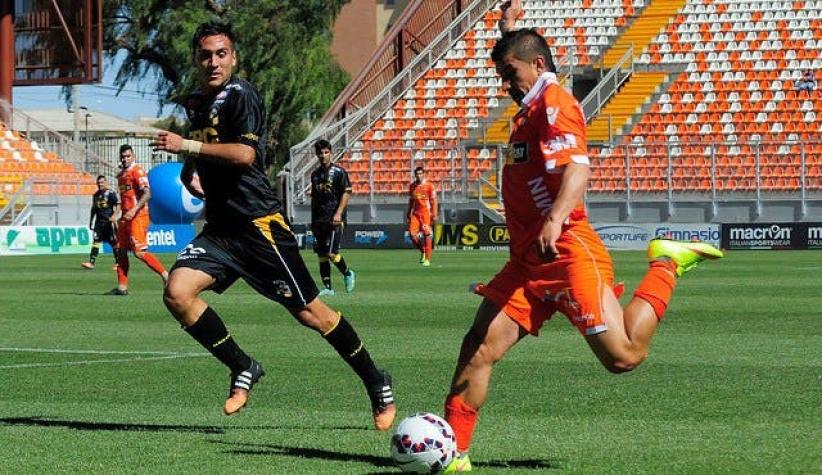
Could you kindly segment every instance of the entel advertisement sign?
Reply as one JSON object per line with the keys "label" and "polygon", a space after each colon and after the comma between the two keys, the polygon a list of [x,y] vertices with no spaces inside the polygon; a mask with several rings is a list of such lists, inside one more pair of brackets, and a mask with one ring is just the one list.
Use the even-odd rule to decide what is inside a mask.
{"label": "entel advertisement sign", "polygon": [[[93,241],[93,233],[86,226],[18,226],[14,227],[0,227],[0,255],[74,254],[87,254]],[[177,252],[193,239],[195,232],[194,225],[151,225],[147,237],[151,252]],[[110,252],[110,248],[106,247],[106,251]]]}
{"label": "entel advertisement sign", "polygon": [[591,223],[608,249],[617,250],[644,250],[652,239],[659,237],[667,237],[672,239],[685,241],[698,240],[718,246],[722,237],[720,224],[673,223]]}

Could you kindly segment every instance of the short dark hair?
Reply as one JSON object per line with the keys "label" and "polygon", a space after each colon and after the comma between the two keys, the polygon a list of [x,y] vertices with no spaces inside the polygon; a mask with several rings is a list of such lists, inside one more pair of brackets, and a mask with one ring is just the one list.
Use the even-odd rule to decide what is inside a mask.
{"label": "short dark hair", "polygon": [[556,72],[556,68],[553,61],[551,50],[543,36],[533,29],[520,29],[505,33],[502,37],[494,46],[491,55],[492,61],[496,63],[501,61],[510,54],[520,61],[525,61],[529,62],[539,55],[543,56],[546,62],[546,69],[550,72]]}
{"label": "short dark hair", "polygon": [[319,139],[321,140],[317,140],[314,144],[315,153],[318,154],[323,150],[327,149],[330,151],[332,150],[332,146],[331,146],[330,142],[324,139]]}
{"label": "short dark hair", "polygon": [[200,43],[203,38],[211,36],[224,35],[230,40],[232,48],[234,50],[235,38],[231,23],[221,20],[212,20],[200,24],[197,28],[192,38],[192,52],[196,52],[198,50]]}
{"label": "short dark hair", "polygon": [[131,145],[129,144],[124,144],[120,146],[119,151],[120,154],[128,150],[131,150],[133,153],[133,149]]}
{"label": "short dark hair", "polygon": [[415,175],[418,172],[423,172],[425,171],[423,167],[421,166],[419,166],[415,168],[414,171]]}
{"label": "short dark hair", "polygon": [[108,178],[104,175],[98,175],[96,179],[96,181],[99,181],[101,179],[106,179]]}

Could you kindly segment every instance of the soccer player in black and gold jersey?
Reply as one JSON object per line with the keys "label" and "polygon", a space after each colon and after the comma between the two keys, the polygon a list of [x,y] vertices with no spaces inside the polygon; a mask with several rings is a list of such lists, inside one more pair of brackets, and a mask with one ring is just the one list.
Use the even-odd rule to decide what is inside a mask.
{"label": "soccer player in black and gold jersey", "polygon": [[346,292],[353,292],[355,284],[356,273],[349,268],[340,251],[340,243],[346,218],[346,209],[352,190],[352,186],[346,171],[332,162],[331,143],[323,139],[314,144],[316,154],[320,162],[318,168],[311,173],[311,230],[315,239],[314,250],[318,257],[320,273],[324,288],[320,292],[319,296],[331,296],[336,295],[332,287],[330,263],[333,263],[343,276]]}
{"label": "soccer player in black and gold jersey", "polygon": [[227,415],[238,412],[247,402],[251,388],[265,373],[261,365],[242,350],[228,331],[215,310],[198,296],[208,289],[221,294],[240,277],[262,295],[281,304],[302,324],[321,334],[362,379],[371,402],[374,426],[381,431],[391,428],[396,411],[390,377],[386,371],[377,368],[351,324],[344,317],[317,298],[318,291],[299,253],[298,245],[265,173],[266,120],[262,98],[253,85],[233,75],[237,59],[234,34],[229,23],[209,22],[198,26],[192,41],[194,61],[197,67],[200,90],[189,98],[186,106],[192,129],[189,140],[169,132],[159,132],[153,145],[158,150],[186,154],[181,180],[192,194],[205,198],[206,224],[202,232],[179,254],[171,272],[164,296],[165,305],[191,336],[231,370],[229,396],[223,408]]}
{"label": "soccer player in black and gold jersey", "polygon": [[116,239],[116,216],[119,205],[119,201],[116,193],[109,188],[107,180],[104,175],[99,175],[96,181],[98,189],[94,194],[92,198],[89,227],[93,232],[93,241],[92,248],[90,252],[89,261],[81,264],[83,268],[91,270],[95,269],[96,259],[99,253],[100,247],[103,242],[109,243],[112,249],[116,267],[117,246]]}

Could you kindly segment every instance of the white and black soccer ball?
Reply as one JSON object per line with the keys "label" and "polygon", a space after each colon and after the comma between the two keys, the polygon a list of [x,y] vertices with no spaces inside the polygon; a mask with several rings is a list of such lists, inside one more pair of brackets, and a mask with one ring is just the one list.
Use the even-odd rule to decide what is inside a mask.
{"label": "white and black soccer ball", "polygon": [[391,439],[391,454],[394,461],[402,471],[417,473],[434,473],[442,471],[450,464],[456,454],[456,440],[453,429],[445,420],[433,414],[427,413],[416,413],[402,420],[398,425]]}

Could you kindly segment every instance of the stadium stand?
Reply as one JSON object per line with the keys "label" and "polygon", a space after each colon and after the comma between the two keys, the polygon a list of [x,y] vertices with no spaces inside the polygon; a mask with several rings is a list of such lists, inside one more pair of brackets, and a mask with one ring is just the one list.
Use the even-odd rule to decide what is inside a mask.
{"label": "stadium stand", "polygon": [[[499,108],[511,116],[516,109],[499,89],[499,83],[489,54],[500,34],[497,25],[502,13],[495,9],[489,12],[381,118],[341,160],[341,165],[349,170],[356,194],[378,193],[385,194],[401,194],[406,192],[414,163],[424,163],[434,180],[442,180],[453,167],[453,149],[473,131],[488,123],[492,111]],[[549,40],[558,62],[572,60],[574,65],[590,65],[601,55],[638,8],[644,7],[644,0],[563,0],[529,2],[521,26],[536,28],[544,34],[550,30]],[[473,182],[494,165],[496,149],[468,149],[467,154],[467,179]],[[370,171],[369,154],[374,158],[374,181],[369,181]],[[505,126],[507,119],[501,118],[498,134],[506,136]]]}
{"label": "stadium stand", "polygon": [[0,192],[5,198],[16,193],[23,184],[29,179],[33,179],[32,194],[59,194],[63,195],[92,194],[96,189],[94,178],[89,174],[78,171],[73,165],[61,159],[54,153],[43,150],[36,142],[27,140],[23,135],[16,131],[9,129],[4,123],[0,122]]}
{"label": "stadium stand", "polygon": [[[591,189],[593,193],[768,192],[822,191],[822,91],[798,89],[798,82],[808,70],[822,83],[822,0],[769,1],[709,0],[538,0],[522,2],[526,13],[517,26],[536,28],[548,38],[557,62],[570,62],[575,72],[591,76],[611,65],[633,46],[634,71],[589,126],[589,143],[593,166]],[[489,54],[500,34],[497,27],[500,11],[492,8],[341,157],[341,164],[350,170],[355,194],[405,194],[413,167],[424,163],[436,181],[451,179],[450,189],[484,197],[486,188],[494,185],[497,149],[464,147],[466,143],[484,144],[505,143],[510,119],[517,109],[502,92]],[[471,185],[469,190],[453,183],[455,165],[465,168],[461,172]]]}
{"label": "stadium stand", "polygon": [[808,189],[822,189],[819,171],[822,160],[822,145],[820,141],[822,101],[819,91],[798,91],[795,83],[806,70],[819,71],[822,67],[820,52],[822,48],[822,1],[741,2],[728,0],[716,0],[711,2],[689,1],[638,58],[636,62],[652,69],[682,68],[667,89],[621,140],[622,147],[598,149],[603,167],[595,173],[594,190],[623,192],[626,183],[619,169],[625,169],[625,155],[631,155],[631,190],[636,191],[663,191],[668,185],[668,154],[676,162],[670,183],[674,190],[753,190],[758,184],[761,190],[774,192],[798,190],[801,186],[803,157],[806,167],[805,184]]}

